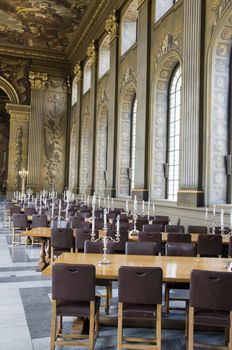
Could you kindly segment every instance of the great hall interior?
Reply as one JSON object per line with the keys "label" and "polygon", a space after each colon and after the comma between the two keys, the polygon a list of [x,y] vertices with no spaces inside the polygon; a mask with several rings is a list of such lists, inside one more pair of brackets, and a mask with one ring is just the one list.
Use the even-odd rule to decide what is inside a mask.
{"label": "great hall interior", "polygon": [[224,349],[232,350],[232,93],[232,0],[0,0],[0,326],[0,350],[90,349],[107,350],[130,348],[166,350],[199,349],[201,343]]}

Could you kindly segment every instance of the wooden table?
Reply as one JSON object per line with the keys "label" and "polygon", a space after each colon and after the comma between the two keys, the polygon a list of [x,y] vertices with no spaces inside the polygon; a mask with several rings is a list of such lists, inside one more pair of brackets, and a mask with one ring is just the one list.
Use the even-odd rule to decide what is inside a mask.
{"label": "wooden table", "polygon": [[40,256],[40,262],[39,260],[37,271],[41,271],[47,266],[48,266],[50,258],[50,246],[51,232],[51,228],[47,227],[39,228],[32,228],[31,230],[25,231],[21,233],[21,236],[32,237],[37,239],[41,245]]}
{"label": "wooden table", "polygon": [[[103,255],[101,254],[70,253],[64,253],[56,259],[54,263],[83,264],[93,264],[96,268],[96,277],[100,279],[114,280],[118,280],[118,271],[121,266],[135,266],[150,267],[152,266],[161,267],[163,271],[163,282],[173,282],[184,283],[190,281],[190,274],[193,269],[221,271],[226,271],[225,264],[231,259],[223,258],[208,258],[186,257],[149,256],[133,255],[122,255],[117,254],[107,255],[111,262],[111,264],[102,266],[98,265],[99,262]],[[51,276],[52,272],[52,268],[50,264],[42,273],[45,276]]]}

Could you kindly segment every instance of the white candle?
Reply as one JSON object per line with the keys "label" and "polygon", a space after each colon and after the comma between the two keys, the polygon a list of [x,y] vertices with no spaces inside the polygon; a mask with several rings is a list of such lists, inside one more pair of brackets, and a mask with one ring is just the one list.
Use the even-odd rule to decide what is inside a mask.
{"label": "white candle", "polygon": [[155,215],[155,203],[153,201],[153,215]]}
{"label": "white candle", "polygon": [[207,220],[208,216],[208,208],[206,208],[205,215],[205,220]]}
{"label": "white candle", "polygon": [[111,207],[113,210],[114,206],[114,201],[112,197],[111,199]]}
{"label": "white candle", "polygon": [[213,216],[215,216],[216,210],[216,204],[214,204],[213,207]]}
{"label": "white candle", "polygon": [[135,194],[134,201],[134,211],[138,210],[137,209],[137,198]]}
{"label": "white candle", "polygon": [[107,225],[107,211],[108,210],[104,209],[104,227],[108,226]]}
{"label": "white candle", "polygon": [[126,212],[128,212],[128,200],[126,200]]}
{"label": "white candle", "polygon": [[117,218],[117,222],[116,229],[117,234],[119,234],[120,228],[120,222],[119,224],[120,220],[120,216],[118,214]]}
{"label": "white candle", "polygon": [[231,207],[230,214],[230,229],[232,229],[232,209]]}
{"label": "white candle", "polygon": [[100,208],[101,205],[101,196],[99,194],[98,204]]}
{"label": "white candle", "polygon": [[59,201],[58,215],[59,217],[61,214],[61,198]]}
{"label": "white candle", "polygon": [[224,211],[225,210],[221,209],[221,229],[224,225]]}
{"label": "white candle", "polygon": [[147,212],[148,219],[149,221],[150,211],[150,198],[148,201],[148,205]]}
{"label": "white candle", "polygon": [[53,219],[54,216],[54,202],[52,202],[52,208],[51,215]]}
{"label": "white candle", "polygon": [[142,211],[144,212],[145,207],[144,206],[144,199],[142,202]]}

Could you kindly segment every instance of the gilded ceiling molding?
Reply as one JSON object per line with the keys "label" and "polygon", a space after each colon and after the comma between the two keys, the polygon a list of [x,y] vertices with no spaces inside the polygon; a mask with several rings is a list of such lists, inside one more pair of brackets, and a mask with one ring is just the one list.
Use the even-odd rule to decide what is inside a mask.
{"label": "gilded ceiling molding", "polygon": [[34,89],[44,89],[46,87],[46,83],[48,80],[48,75],[47,73],[43,73],[37,72],[29,71],[29,82],[31,83],[31,87]]}
{"label": "gilded ceiling molding", "polygon": [[108,36],[109,34],[109,40],[110,42],[114,40],[114,38],[118,37],[119,35],[119,24],[116,15],[116,11],[114,10],[112,15],[109,16],[105,23],[105,31],[106,29]]}
{"label": "gilded ceiling molding", "polygon": [[82,70],[80,61],[75,65],[74,70],[74,80],[76,83],[77,84],[81,81],[82,77]]}
{"label": "gilded ceiling molding", "polygon": [[95,62],[96,64],[96,48],[94,40],[90,43],[90,44],[87,49],[87,55],[89,58],[89,64],[92,66]]}
{"label": "gilded ceiling molding", "polygon": [[227,8],[232,4],[231,0],[222,0],[220,4],[217,8],[213,8],[215,9],[215,13],[216,17],[213,23],[212,32],[213,35],[214,30],[217,25],[217,24],[220,20]]}
{"label": "gilded ceiling molding", "polygon": [[0,53],[1,53],[12,56],[16,56],[16,57],[20,56],[26,58],[30,57],[40,59],[51,61],[55,61],[60,62],[60,61],[65,62],[67,61],[66,57],[61,55],[49,54],[41,51],[41,52],[33,50],[25,49],[12,48],[3,46],[0,46]]}
{"label": "gilded ceiling molding", "polygon": [[155,66],[156,68],[163,56],[164,56],[170,52],[171,50],[175,50],[178,51],[182,56],[181,51],[181,47],[180,42],[181,44],[181,38],[176,35],[171,34],[173,33],[169,33],[167,34],[166,34],[158,50],[159,51],[154,54],[155,62]]}
{"label": "gilded ceiling molding", "polygon": [[31,106],[27,105],[19,105],[7,103],[6,105],[6,109],[7,111],[10,115],[10,121],[14,120],[15,121],[22,121],[29,122],[31,110]]}

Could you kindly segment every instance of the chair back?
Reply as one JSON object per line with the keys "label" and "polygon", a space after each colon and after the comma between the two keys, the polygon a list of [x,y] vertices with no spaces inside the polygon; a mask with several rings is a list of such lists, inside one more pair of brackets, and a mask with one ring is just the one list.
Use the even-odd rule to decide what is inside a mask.
{"label": "chair back", "polygon": [[13,214],[21,214],[21,208],[19,207],[11,207],[10,209],[9,207],[10,216],[12,217]]}
{"label": "chair back", "polygon": [[229,242],[228,253],[228,257],[232,257],[232,236],[230,236]]}
{"label": "chair back", "polygon": [[165,248],[165,255],[168,256],[179,256],[194,257],[198,254],[197,253],[196,245],[192,243],[183,243],[169,242],[171,243],[166,243]]}
{"label": "chair back", "polygon": [[133,304],[154,305],[162,303],[162,269],[158,267],[125,267],[121,266],[119,270],[118,285],[118,301],[124,303]]}
{"label": "chair back", "polygon": [[14,228],[18,228],[25,229],[28,227],[27,216],[28,215],[22,214],[13,214],[12,218],[13,226]]}
{"label": "chair back", "polygon": [[55,219],[57,220],[52,220],[50,224],[50,226],[52,229],[61,228],[69,228],[69,221],[63,220],[59,220]]}
{"label": "chair back", "polygon": [[45,215],[33,214],[32,217],[32,228],[37,227],[47,227],[48,225],[47,219],[47,215]]}
{"label": "chair back", "polygon": [[194,270],[191,272],[190,283],[190,306],[201,309],[205,309],[221,311],[232,311],[232,297],[231,299],[232,291],[232,276],[231,272],[203,271],[205,270]]}
{"label": "chair back", "polygon": [[74,247],[73,230],[69,228],[53,228],[51,231],[51,245],[55,250],[66,251],[64,250],[69,250]]}
{"label": "chair back", "polygon": [[[91,232],[78,229],[76,233],[75,244],[75,248],[79,251],[84,251],[84,244],[86,240],[90,240],[91,238],[90,234]],[[98,234],[96,231],[96,238],[98,238]]]}
{"label": "chair back", "polygon": [[191,243],[191,234],[181,233],[174,232],[172,233],[168,233],[167,238],[167,242],[172,242],[187,243]]}
{"label": "chair back", "polygon": [[166,225],[165,228],[165,232],[171,232],[184,233],[185,231],[185,227],[181,225]]}
{"label": "chair back", "polygon": [[95,290],[96,274],[94,265],[76,264],[54,264],[52,270],[52,299],[74,302],[89,302],[95,300]]}
{"label": "chair back", "polygon": [[162,242],[162,236],[161,232],[139,232],[138,237],[138,241],[141,242],[152,242],[156,244],[156,254],[160,253],[161,252]]}
{"label": "chair back", "polygon": [[222,254],[222,236],[220,235],[214,234],[216,235],[210,234],[206,234],[208,235],[203,234],[199,234],[198,238],[197,253],[199,255],[205,257],[216,257]]}
{"label": "chair back", "polygon": [[207,234],[207,226],[188,226],[188,232],[191,233]]}
{"label": "chair back", "polygon": [[126,254],[129,255],[155,255],[157,254],[156,243],[150,242],[126,242],[125,251]]}
{"label": "chair back", "polygon": [[147,232],[162,232],[163,226],[159,224],[146,224],[144,225],[143,226],[142,231]]}
{"label": "chair back", "polygon": [[[122,231],[120,227],[120,241],[114,245],[114,252],[125,252],[125,245],[129,238],[128,237],[128,231],[123,230]],[[115,239],[116,232],[113,228],[113,230],[108,230],[107,235]]]}
{"label": "chair back", "polygon": [[[92,242],[91,240],[86,240],[84,243],[84,253],[90,253],[99,254],[103,254],[103,242],[100,240],[96,242]],[[113,254],[114,252],[114,245],[116,245],[112,242],[108,242],[107,247],[107,254]]]}
{"label": "chair back", "polygon": [[36,213],[36,212],[35,208],[31,207],[28,207],[24,208],[24,214],[28,216],[29,215],[37,214]]}

